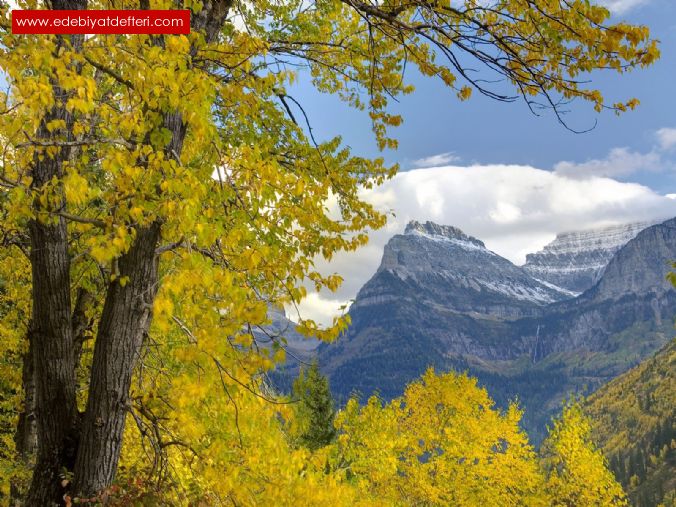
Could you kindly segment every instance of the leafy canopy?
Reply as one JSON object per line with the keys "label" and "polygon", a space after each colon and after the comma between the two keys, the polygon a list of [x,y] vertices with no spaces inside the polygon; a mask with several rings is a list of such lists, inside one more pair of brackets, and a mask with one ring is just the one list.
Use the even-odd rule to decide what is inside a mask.
{"label": "leafy canopy", "polygon": [[591,440],[591,423],[585,416],[579,403],[564,407],[562,416],[555,421],[548,438],[543,445],[544,451],[553,454],[547,462],[549,470],[547,488],[554,501],[552,506],[591,505],[628,506],[624,492],[607,466],[607,461]]}
{"label": "leafy canopy", "polygon": [[[120,478],[132,477],[140,470],[159,484],[170,479],[180,493],[199,491],[222,498],[246,494],[245,504],[272,490],[257,486],[279,473],[294,485],[304,457],[301,450],[288,453],[282,440],[253,428],[276,420],[261,398],[265,396],[259,374],[284,358],[283,338],[271,337],[272,345],[259,348],[254,329],[267,323],[268,304],[295,305],[306,296],[306,285],[335,289],[342,279],[316,271],[313,260],[364,245],[367,230],[384,225],[386,216],[361,199],[359,192],[391,177],[397,168],[352,154],[339,137],[320,142],[314,139],[300,101],[289,92],[300,72],[308,72],[316,89],[339,96],[348,106],[368,112],[379,147],[397,147],[389,131],[403,120],[387,108],[396,97],[413,91],[405,72],[408,66],[440,79],[464,100],[475,90],[502,101],[523,97],[531,108],[549,107],[559,114],[562,104],[577,98],[619,111],[636,106],[636,98],[609,103],[587,81],[590,72],[603,68],[622,73],[652,63],[660,54],[646,27],[608,23],[609,11],[586,0],[406,1],[363,2],[358,0],[275,1],[228,2],[225,27],[212,39],[197,31],[186,36],[98,35],[86,38],[76,51],[67,38],[39,35],[11,35],[7,6],[1,15],[0,62],[9,89],[0,96],[0,206],[2,246],[0,256],[3,376],[10,384],[1,402],[11,420],[21,397],[19,368],[30,316],[30,277],[26,228],[29,221],[67,221],[72,293],[83,287],[93,296],[91,337],[96,335],[101,303],[109,286],[129,282],[119,274],[117,260],[130,248],[140,230],[152,223],[161,224],[159,292],[152,305],[153,321],[132,388],[133,404]],[[52,179],[33,186],[30,167],[34,160],[57,158],[65,147],[69,155]],[[520,434],[512,429],[503,434],[511,443],[504,455],[482,448],[470,457],[498,461],[529,453]],[[347,318],[338,318],[328,330],[302,318],[299,329],[330,341],[347,325]],[[434,443],[448,438],[429,429],[425,449],[444,476],[457,466],[435,453]],[[85,406],[92,342],[88,340],[80,362],[80,409]],[[172,148],[168,117],[179,117],[186,136],[179,150]],[[516,415],[499,416],[486,409],[475,414],[476,423],[511,424]],[[50,109],[63,100],[69,119],[49,119]],[[385,428],[398,424],[394,407],[385,412]],[[187,0],[180,4],[200,15],[202,2]],[[20,0],[20,8],[45,8],[39,0]],[[150,1],[151,8],[174,8],[174,1]],[[424,494],[439,498],[438,480]],[[126,0],[114,4],[115,9],[139,7]],[[88,9],[107,8],[109,3],[93,0]],[[11,455],[11,439],[3,438],[4,454]],[[41,129],[51,135],[35,138]],[[400,436],[389,444],[403,445]]]}
{"label": "leafy canopy", "polygon": [[350,476],[363,497],[376,497],[387,505],[473,506],[482,505],[521,506],[573,506],[580,507],[626,505],[624,493],[607,468],[603,457],[589,439],[589,424],[577,405],[566,406],[561,418],[556,420],[545,445],[548,452],[542,457],[537,455],[519,425],[521,412],[516,405],[510,405],[506,411],[497,410],[484,388],[479,387],[475,379],[454,372],[438,375],[430,368],[419,380],[408,385],[403,396],[385,404],[374,396],[361,408],[354,398],[337,417],[339,435],[334,456],[337,470]]}

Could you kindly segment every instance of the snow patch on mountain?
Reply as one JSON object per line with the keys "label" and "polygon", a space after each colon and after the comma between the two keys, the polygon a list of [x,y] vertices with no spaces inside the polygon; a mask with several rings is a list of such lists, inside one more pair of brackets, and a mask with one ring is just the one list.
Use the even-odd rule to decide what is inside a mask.
{"label": "snow patch on mountain", "polygon": [[558,234],[554,240],[543,248],[542,252],[557,254],[573,254],[593,250],[616,250],[623,246],[637,235],[640,231],[658,222],[637,222],[633,223],[620,225],[584,231],[577,231],[565,232]]}
{"label": "snow patch on mountain", "polygon": [[552,289],[560,292],[572,298],[579,296],[582,293],[568,290],[558,286],[550,283],[544,280],[538,279],[539,278],[534,278],[535,280],[544,285]]}
{"label": "snow patch on mountain", "polygon": [[631,240],[641,231],[658,222],[638,222],[584,231],[565,232],[558,234],[554,240],[537,253],[527,255],[524,270],[541,281],[547,282],[572,293],[579,293],[583,292],[595,284],[616,252]]}
{"label": "snow patch on mountain", "polygon": [[417,236],[428,240],[448,243],[459,247],[466,250],[483,251],[490,255],[498,255],[484,247],[483,242],[476,242],[452,238],[443,235],[435,234],[429,234],[418,230],[414,230],[406,234]]}
{"label": "snow patch on mountain", "polygon": [[565,292],[550,284],[542,284],[546,287],[552,290],[545,290],[537,285],[529,286],[509,281],[498,282],[485,280],[477,280],[477,282],[489,290],[509,296],[519,300],[540,303],[549,303],[560,300],[560,297],[555,297],[552,293],[553,290],[562,293]]}

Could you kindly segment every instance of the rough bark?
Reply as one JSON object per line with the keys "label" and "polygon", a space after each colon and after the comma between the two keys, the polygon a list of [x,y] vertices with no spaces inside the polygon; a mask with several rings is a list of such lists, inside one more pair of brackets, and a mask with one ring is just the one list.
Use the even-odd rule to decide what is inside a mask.
{"label": "rough bark", "polygon": [[[137,235],[130,250],[118,259],[119,278],[109,286],[100,320],[95,344],[88,399],[74,472],[73,497],[88,498],[102,493],[113,483],[119,459],[126,416],[130,406],[129,391],[133,373],[139,359],[144,336],[148,331],[152,317],[152,307],[157,292],[158,278],[158,259],[156,252],[161,236],[161,222],[155,222],[148,226],[137,230]],[[214,2],[206,2],[201,13],[193,16],[192,29],[205,31],[207,41],[214,41],[222,27],[232,0],[218,0]],[[165,150],[168,157],[179,159],[186,133],[186,126],[179,112],[165,113],[163,124],[173,135]],[[119,282],[120,277],[129,279],[123,287]],[[154,43],[161,44],[162,40],[158,38]]]}
{"label": "rough bark", "polygon": [[72,320],[72,329],[74,345],[74,360],[77,376],[77,371],[80,361],[84,342],[89,339],[88,333],[91,329],[93,324],[92,319],[87,314],[90,307],[94,302],[93,296],[85,288],[78,288]]}
{"label": "rough bark", "polygon": [[[28,224],[31,244],[30,258],[32,270],[32,324],[29,333],[35,379],[35,413],[37,432],[37,457],[32,479],[26,501],[27,505],[36,506],[51,505],[60,501],[62,495],[59,478],[63,448],[76,417],[75,377],[71,320],[70,274],[67,225],[63,218],[49,218],[39,213],[59,211],[66,205],[62,195],[56,209],[45,209],[37,198],[34,206],[39,215]],[[39,140],[72,140],[73,116],[64,108],[69,95],[60,87],[57,76],[51,80],[55,104],[42,121],[35,138]],[[70,155],[69,148],[64,148],[52,157],[35,155],[31,172],[32,179],[31,188],[38,191],[55,177],[62,177],[63,163]],[[86,0],[56,0],[53,4],[54,9],[69,9],[78,10],[86,8]],[[52,132],[47,129],[47,123],[55,119],[65,120],[65,127]],[[70,37],[70,44],[77,50],[82,47],[83,35],[75,35]],[[66,42],[60,36],[57,40],[57,49]]]}
{"label": "rough bark", "polygon": [[69,276],[70,264],[67,248],[65,221],[59,220],[54,226],[34,221],[29,225],[32,243],[31,258],[33,281],[32,285],[33,297],[32,328],[30,334],[36,383],[36,411],[38,446],[37,459],[26,504],[38,506],[50,505],[59,499],[60,458],[65,440],[73,424],[76,409],[73,346],[71,323],[71,309]]}
{"label": "rough bark", "polygon": [[152,305],[156,294],[158,278],[156,250],[160,236],[160,224],[156,222],[138,231],[136,239],[130,250],[118,259],[119,277],[129,277],[124,287],[117,281],[110,284],[101,317],[95,345],[88,399],[78,453],[75,465],[75,483],[72,490],[80,497],[90,497],[101,492],[111,485],[114,479],[121,448],[123,431],[129,404],[129,392],[133,371],[139,356],[144,335],[150,326]]}
{"label": "rough bark", "polygon": [[36,407],[36,393],[35,374],[33,364],[32,349],[29,345],[29,349],[23,356],[22,384],[24,395],[23,409],[19,417],[15,439],[15,448],[21,459],[28,463],[34,456],[37,450],[37,427],[35,411]]}

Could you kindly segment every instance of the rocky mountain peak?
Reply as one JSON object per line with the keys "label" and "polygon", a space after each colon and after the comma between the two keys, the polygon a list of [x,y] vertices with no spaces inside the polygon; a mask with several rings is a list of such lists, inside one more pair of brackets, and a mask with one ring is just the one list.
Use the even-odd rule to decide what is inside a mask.
{"label": "rocky mountain peak", "polygon": [[490,315],[494,318],[516,318],[537,313],[542,305],[570,297],[566,292],[542,282],[536,281],[520,267],[486,248],[483,242],[452,226],[433,223],[412,221],[407,226],[404,233],[393,236],[385,247],[380,267],[374,276],[360,291],[354,304],[359,307],[381,304],[385,301],[406,298],[444,307],[453,312]]}
{"label": "rocky mountain peak", "polygon": [[543,248],[543,252],[560,254],[569,253],[577,253],[583,250],[602,249],[610,251],[614,250],[618,250],[632,239],[641,231],[658,222],[653,220],[652,222],[638,222],[618,225],[583,231],[570,231],[561,233],[556,236],[555,240]]}
{"label": "rocky mountain peak", "polygon": [[581,293],[593,286],[599,279],[613,256],[618,251],[639,233],[657,222],[637,222],[583,231],[566,232],[558,234],[554,240],[537,253],[527,254],[527,261],[523,268],[534,278],[547,282],[576,293]]}
{"label": "rocky mountain peak", "polygon": [[474,245],[478,247],[485,248],[484,243],[476,238],[468,235],[458,228],[448,225],[442,225],[429,221],[423,223],[413,220],[406,225],[404,235],[419,235],[429,238],[427,239],[448,240],[463,242]]}
{"label": "rocky mountain peak", "polygon": [[[561,235],[557,244],[529,258],[529,265],[521,268],[484,248],[474,246],[454,228],[411,222],[406,233],[393,236],[384,250],[382,267],[362,288],[350,309],[351,326],[336,344],[319,347],[320,361],[338,398],[345,400],[357,391],[365,397],[376,391],[387,400],[401,395],[405,385],[432,366],[439,371],[470,371],[503,407],[517,397],[525,409],[523,425],[541,436],[553,413],[570,392],[593,389],[660,347],[673,335],[673,316],[676,311],[676,291],[665,278],[676,252],[676,218],[638,232],[641,226],[621,226],[617,229]],[[570,291],[585,292],[576,297],[562,293],[553,284],[567,284]]]}

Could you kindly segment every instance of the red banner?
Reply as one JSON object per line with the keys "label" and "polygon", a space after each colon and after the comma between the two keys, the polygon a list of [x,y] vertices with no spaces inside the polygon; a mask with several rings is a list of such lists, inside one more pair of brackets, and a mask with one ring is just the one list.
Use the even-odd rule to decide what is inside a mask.
{"label": "red banner", "polygon": [[190,34],[190,10],[12,10],[12,34]]}

